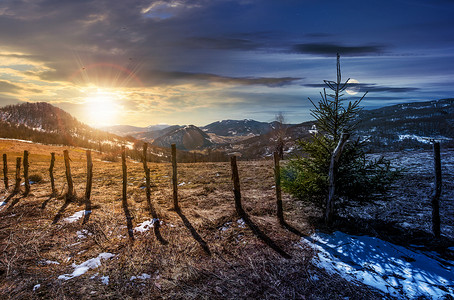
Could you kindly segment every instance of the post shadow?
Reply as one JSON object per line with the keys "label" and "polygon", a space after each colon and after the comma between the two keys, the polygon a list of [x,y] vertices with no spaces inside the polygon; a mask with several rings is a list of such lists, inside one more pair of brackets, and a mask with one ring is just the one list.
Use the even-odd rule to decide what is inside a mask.
{"label": "post shadow", "polygon": [[148,144],[144,142],[143,147],[143,165],[146,178],[146,197],[148,209],[150,212],[152,216],[154,222],[153,223],[153,230],[156,237],[159,242],[164,245],[166,245],[169,243],[162,236],[160,232],[160,221],[156,211],[151,201],[150,174],[150,170],[147,166],[147,148]]}
{"label": "post shadow", "polygon": [[182,212],[180,208],[179,208],[175,210],[182,220],[184,224],[190,232],[194,239],[198,242],[205,252],[209,255],[211,255],[211,252],[207,244],[203,239],[197,232],[190,222]]}
{"label": "post shadow", "polygon": [[232,179],[234,187],[233,192],[234,190],[235,206],[237,213],[249,227],[257,237],[263,241],[267,245],[278,253],[283,257],[287,259],[293,258],[283,250],[269,237],[255,225],[244,210],[241,203],[241,198],[240,183],[237,164],[236,161],[236,156],[232,156],[231,159]]}
{"label": "post shadow", "polygon": [[12,209],[20,200],[26,197],[27,196],[23,195],[22,196],[15,198],[11,203],[7,209],[8,210]]}
{"label": "post shadow", "polygon": [[52,224],[56,224],[61,218],[64,212],[71,202],[69,198],[66,198],[64,203],[60,209],[59,210],[57,214],[54,218]]}

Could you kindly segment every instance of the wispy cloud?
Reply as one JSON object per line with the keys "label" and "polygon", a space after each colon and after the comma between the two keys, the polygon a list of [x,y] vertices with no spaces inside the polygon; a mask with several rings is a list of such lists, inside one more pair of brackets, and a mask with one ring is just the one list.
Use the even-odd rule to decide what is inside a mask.
{"label": "wispy cloud", "polygon": [[329,43],[307,43],[303,44],[297,44],[292,47],[292,51],[299,53],[306,54],[311,54],[331,56],[336,55],[336,53],[340,53],[343,56],[362,56],[374,54],[374,55],[378,54],[383,53],[385,47],[381,45],[367,45],[351,46],[347,46],[339,44]]}

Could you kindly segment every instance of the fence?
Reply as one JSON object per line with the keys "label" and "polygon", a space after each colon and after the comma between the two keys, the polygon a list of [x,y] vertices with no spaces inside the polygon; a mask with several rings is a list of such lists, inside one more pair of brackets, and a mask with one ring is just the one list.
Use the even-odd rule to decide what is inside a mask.
{"label": "fence", "polygon": [[[236,157],[232,156],[230,160],[235,208],[237,213],[257,237],[283,257],[288,259],[292,257],[284,251],[256,225],[252,221],[242,206],[240,180]],[[178,214],[193,237],[207,254],[211,254],[209,247],[184,215],[178,203],[177,158],[176,148],[173,143],[171,149],[173,204],[173,210]],[[432,207],[432,227],[435,237],[440,238],[439,198],[441,193],[441,171],[440,144],[434,141],[435,189],[431,199]],[[142,160],[146,183],[145,188],[147,207],[153,219],[155,237],[163,245],[169,244],[162,236],[160,232],[160,221],[151,199],[151,189],[150,170],[147,165],[147,144],[143,144]],[[303,235],[297,230],[284,221],[281,191],[280,168],[280,161],[279,154],[274,152],[274,170],[277,216],[277,220],[280,225],[295,234]],[[129,209],[127,195],[127,175],[126,150],[124,145],[121,149],[122,173],[122,205],[126,219],[128,233],[130,240],[134,241],[134,233],[131,215]],[[70,159],[68,150],[63,151],[67,189],[65,195],[65,203],[54,219],[53,223],[57,223],[69,203],[77,198],[71,173]],[[82,200],[85,202],[85,212],[82,224],[88,223],[91,212],[91,195],[93,176],[93,164],[90,150],[86,150],[87,172],[85,192]],[[30,194],[30,184],[28,175],[29,167],[29,151],[24,151],[23,161],[25,186],[24,197]],[[12,193],[7,199],[4,204],[13,196],[20,193],[20,171],[22,158],[17,156],[16,161],[15,185]],[[49,172],[51,187],[51,197],[55,197],[56,193],[54,175],[55,153],[51,153]],[[3,169],[5,190],[9,189],[7,155],[3,153]],[[331,190],[329,200],[332,200]],[[45,209],[45,204],[41,207]]]}

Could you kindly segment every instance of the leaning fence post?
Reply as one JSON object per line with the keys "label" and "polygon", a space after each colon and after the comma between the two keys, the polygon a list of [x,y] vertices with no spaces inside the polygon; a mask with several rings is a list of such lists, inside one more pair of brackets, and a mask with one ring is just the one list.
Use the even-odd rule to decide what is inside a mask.
{"label": "leaning fence post", "polygon": [[53,151],[51,154],[51,159],[49,171],[50,175],[51,187],[51,196],[57,195],[56,194],[55,185],[53,171],[54,166],[55,162],[55,154]]}
{"label": "leaning fence post", "polygon": [[435,180],[434,184],[435,184],[431,202],[432,206],[432,225],[433,233],[436,238],[440,238],[441,233],[440,228],[439,200],[441,195],[442,183],[441,165],[440,146],[439,142],[433,142],[434,156],[434,164]]}
{"label": "leaning fence post", "polygon": [[29,160],[28,162],[29,153],[26,149],[24,152],[23,167],[24,165],[24,178],[25,188],[24,195],[26,196],[28,195],[30,191],[29,172]]}
{"label": "leaning fence post", "polygon": [[240,182],[239,177],[236,159],[236,156],[232,156],[231,159],[232,179],[234,187],[235,208],[236,208],[237,213],[243,218],[245,214],[245,212],[242,207],[241,200]]}
{"label": "leaning fence post", "polygon": [[178,202],[178,190],[177,185],[178,187],[177,176],[177,170],[176,151],[176,145],[174,144],[171,145],[172,164],[172,168],[173,172],[172,175],[173,195],[174,208],[176,211],[180,210]]}
{"label": "leaning fence post", "polygon": [[8,180],[8,176],[7,159],[7,154],[3,154],[3,167],[4,181],[5,189],[6,191],[9,187]]}
{"label": "leaning fence post", "polygon": [[75,196],[73,183],[71,174],[70,165],[70,161],[69,154],[68,150],[64,150],[64,157],[66,173],[66,177],[68,185],[68,189],[66,197],[67,200],[69,200],[73,198]]}
{"label": "leaning fence post", "polygon": [[133,218],[130,214],[127,201],[127,176],[126,155],[126,151],[125,146],[121,146],[122,167],[123,178],[122,193],[122,204],[125,214],[127,221],[128,234],[130,239],[134,240],[132,221],[132,217]]}
{"label": "leaning fence post", "polygon": [[20,183],[21,179],[20,175],[21,161],[21,157],[17,157],[16,160],[16,176],[15,180],[16,180],[15,184],[14,193],[18,193],[20,190]]}
{"label": "leaning fence post", "polygon": [[93,169],[93,165],[92,161],[91,150],[86,150],[87,162],[87,179],[85,195],[85,202],[86,206],[85,210],[85,214],[89,214],[91,211],[91,203],[90,199],[92,187]]}
{"label": "leaning fence post", "polygon": [[274,168],[275,186],[276,196],[277,210],[277,214],[278,220],[281,225],[285,224],[283,213],[283,207],[281,189],[281,181],[280,166],[279,162],[280,158],[280,155],[278,151],[274,152]]}

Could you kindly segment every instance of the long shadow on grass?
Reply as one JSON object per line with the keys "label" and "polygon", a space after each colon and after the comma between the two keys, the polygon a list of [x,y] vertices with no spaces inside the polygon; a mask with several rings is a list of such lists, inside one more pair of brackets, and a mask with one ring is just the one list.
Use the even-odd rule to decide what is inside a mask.
{"label": "long shadow on grass", "polygon": [[127,202],[128,201],[123,201],[122,205],[123,207],[123,208],[127,223],[128,234],[131,241],[134,241],[134,233],[132,221],[133,217],[131,216]]}
{"label": "long shadow on grass", "polygon": [[283,250],[269,237],[262,231],[260,229],[257,225],[255,225],[249,217],[244,210],[240,209],[240,211],[237,210],[240,216],[258,238],[262,240],[266,244],[278,253],[283,257],[287,259],[291,259],[291,256],[288,254]]}
{"label": "long shadow on grass", "polygon": [[52,224],[56,224],[61,218],[64,212],[71,202],[71,200],[67,199],[65,199],[65,201],[61,208],[59,210],[57,214],[54,218]]}
{"label": "long shadow on grass", "polygon": [[280,225],[289,231],[293,233],[302,237],[303,237],[307,236],[301,232],[297,229],[293,227],[285,221]]}
{"label": "long shadow on grass", "polygon": [[[15,198],[11,203],[7,209],[8,210],[12,209],[21,199],[25,198],[24,194],[23,196]],[[18,194],[19,193],[15,193],[11,194],[8,198],[10,199]]]}
{"label": "long shadow on grass", "polygon": [[18,194],[17,192],[14,192],[12,193],[3,201],[2,206],[5,206],[14,196]]}
{"label": "long shadow on grass", "polygon": [[176,212],[179,215],[183,222],[186,227],[188,228],[192,235],[194,239],[198,242],[205,252],[209,255],[211,255],[211,252],[207,244],[203,239],[197,232],[195,229],[186,217],[182,212],[181,209],[177,209]]}

